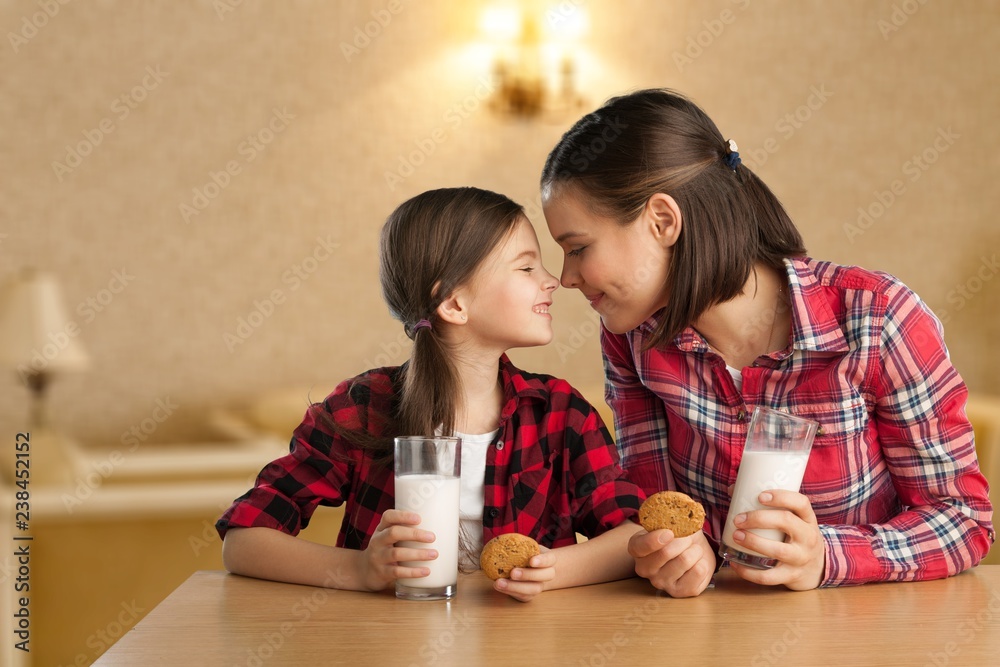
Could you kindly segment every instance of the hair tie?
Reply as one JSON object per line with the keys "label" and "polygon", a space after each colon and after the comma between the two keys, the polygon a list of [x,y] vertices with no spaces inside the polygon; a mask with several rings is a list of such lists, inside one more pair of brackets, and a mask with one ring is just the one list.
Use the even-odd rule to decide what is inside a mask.
{"label": "hair tie", "polygon": [[727,146],[728,151],[724,158],[724,161],[728,168],[729,168],[735,172],[741,163],[741,159],[738,152],[738,148],[736,142],[732,139],[728,139]]}
{"label": "hair tie", "polygon": [[413,325],[412,330],[414,336],[418,330],[425,328],[432,328],[431,322],[427,319],[420,319],[417,323]]}

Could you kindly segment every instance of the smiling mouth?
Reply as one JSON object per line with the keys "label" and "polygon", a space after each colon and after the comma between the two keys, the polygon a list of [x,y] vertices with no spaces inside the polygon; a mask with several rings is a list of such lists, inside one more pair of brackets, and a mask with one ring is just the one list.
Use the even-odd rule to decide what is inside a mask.
{"label": "smiling mouth", "polygon": [[549,304],[538,304],[533,307],[533,312],[540,314],[549,314]]}
{"label": "smiling mouth", "polygon": [[587,299],[591,306],[594,307],[600,302],[604,295],[602,294],[592,296],[588,296]]}

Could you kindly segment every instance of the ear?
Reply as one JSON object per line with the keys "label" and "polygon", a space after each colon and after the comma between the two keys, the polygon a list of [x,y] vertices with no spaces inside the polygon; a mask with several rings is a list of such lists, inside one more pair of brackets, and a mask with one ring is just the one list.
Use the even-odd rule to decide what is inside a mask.
{"label": "ear", "polygon": [[442,301],[436,309],[436,314],[441,321],[456,325],[462,325],[467,323],[468,317],[468,297],[462,289],[455,291],[448,297]]}
{"label": "ear", "polygon": [[648,230],[662,247],[669,248],[675,244],[681,232],[683,223],[680,209],[675,199],[665,193],[656,193],[649,198],[643,210],[642,218]]}

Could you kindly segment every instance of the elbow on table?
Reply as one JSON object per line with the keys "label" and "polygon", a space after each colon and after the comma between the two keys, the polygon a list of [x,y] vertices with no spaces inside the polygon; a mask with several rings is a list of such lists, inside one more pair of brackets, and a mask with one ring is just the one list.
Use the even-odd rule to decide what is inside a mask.
{"label": "elbow on table", "polygon": [[1000,563],[1000,559],[997,558],[997,550],[995,547],[995,533],[992,521],[984,525],[980,525],[979,533],[974,539],[971,549],[973,561],[972,567],[982,564],[995,564]]}
{"label": "elbow on table", "polygon": [[234,574],[248,574],[247,567],[247,556],[251,549],[247,540],[251,539],[250,530],[243,528],[231,528],[226,533],[222,547],[222,561],[226,570]]}

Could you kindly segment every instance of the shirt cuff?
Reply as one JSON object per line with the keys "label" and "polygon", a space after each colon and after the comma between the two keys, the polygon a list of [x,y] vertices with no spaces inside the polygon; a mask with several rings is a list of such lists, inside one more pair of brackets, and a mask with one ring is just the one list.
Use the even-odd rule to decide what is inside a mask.
{"label": "shirt cuff", "polygon": [[[286,500],[279,503],[274,502],[278,497],[272,494],[262,493],[259,489],[255,489],[250,492],[250,497],[237,501],[216,523],[216,529],[222,539],[230,528],[262,527],[271,528],[292,535],[297,535],[301,528],[301,514],[295,512],[290,502]],[[283,508],[284,517],[279,517],[274,514],[276,506]]]}
{"label": "shirt cuff", "polygon": [[878,558],[874,555],[870,541],[862,535],[852,533],[859,528],[855,526],[819,526],[825,545],[825,566],[820,588],[847,585],[853,585],[884,580],[883,566]]}

